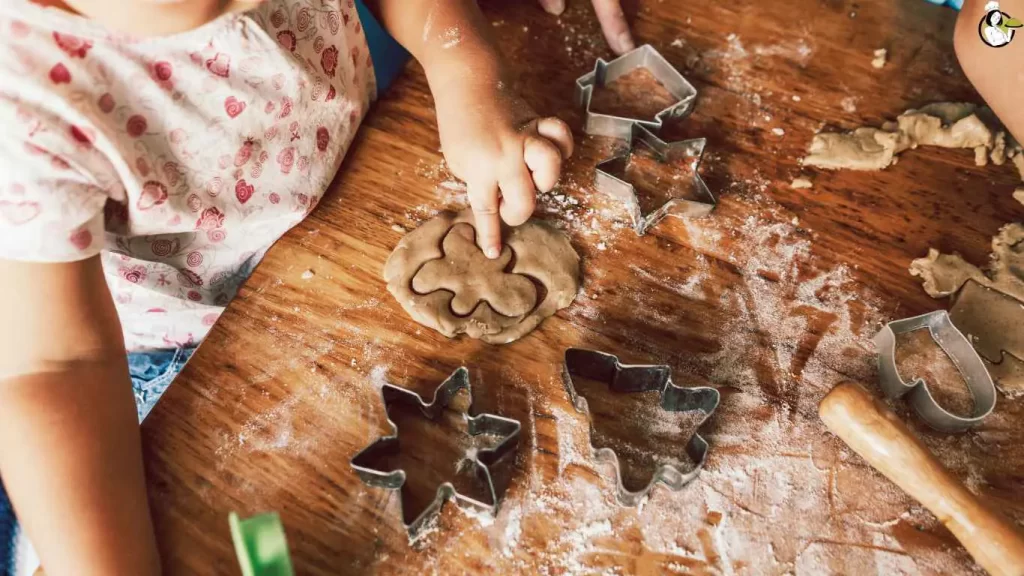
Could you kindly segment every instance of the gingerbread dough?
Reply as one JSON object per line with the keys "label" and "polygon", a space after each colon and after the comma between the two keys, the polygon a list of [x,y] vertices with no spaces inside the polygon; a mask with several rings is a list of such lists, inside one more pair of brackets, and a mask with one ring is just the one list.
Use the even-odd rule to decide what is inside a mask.
{"label": "gingerbread dough", "polygon": [[976,165],[983,166],[990,161],[1001,166],[1008,158],[1015,164],[1024,180],[1024,154],[1019,144],[1009,137],[990,110],[970,103],[944,103],[928,104],[920,109],[907,110],[893,122],[886,122],[881,128],[863,127],[844,133],[822,133],[814,136],[803,164],[828,169],[881,170],[895,163],[900,152],[922,145],[950,148],[970,148],[974,150]]}
{"label": "gingerbread dough", "polygon": [[984,286],[996,289],[1024,302],[1024,224],[1014,223],[1004,226],[992,240],[992,255],[987,274],[977,267],[967,262],[958,254],[942,254],[931,248],[927,256],[913,261],[910,267],[910,274],[922,278],[925,291],[934,298],[949,296],[957,292],[967,280],[973,280]]}
{"label": "gingerbread dough", "polygon": [[1003,393],[1014,397],[1024,395],[1024,338],[1018,328],[1024,319],[1024,224],[1014,223],[1003,227],[992,241],[993,250],[990,264],[985,271],[969,263],[957,254],[942,254],[931,248],[927,257],[912,261],[910,273],[923,278],[925,291],[934,298],[956,295],[950,315],[957,327],[967,335],[982,357],[997,386]]}
{"label": "gingerbread dough", "polygon": [[383,274],[391,293],[414,320],[449,337],[464,333],[489,343],[498,344],[511,342],[529,333],[546,318],[571,304],[579,289],[580,261],[564,234],[543,222],[533,220],[507,231],[501,256],[493,260],[487,259],[476,245],[472,211],[467,210],[456,214],[444,213],[425,223],[402,238],[385,265]]}

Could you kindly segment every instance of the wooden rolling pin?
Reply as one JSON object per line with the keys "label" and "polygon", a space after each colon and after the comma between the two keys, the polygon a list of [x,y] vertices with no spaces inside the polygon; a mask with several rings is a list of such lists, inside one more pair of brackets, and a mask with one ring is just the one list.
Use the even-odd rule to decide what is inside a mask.
{"label": "wooden rolling pin", "polygon": [[830,430],[842,439],[871,465],[931,511],[954,535],[981,566],[994,576],[1024,576],[1024,541],[1011,523],[986,507],[939,463],[924,445],[916,438],[899,418],[861,386],[854,383],[844,383],[832,390],[819,404],[819,416]]}

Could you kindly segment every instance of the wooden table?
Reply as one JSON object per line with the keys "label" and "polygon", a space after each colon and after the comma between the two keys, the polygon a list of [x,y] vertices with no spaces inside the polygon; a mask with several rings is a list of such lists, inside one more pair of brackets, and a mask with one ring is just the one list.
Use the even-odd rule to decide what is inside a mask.
{"label": "wooden table", "polygon": [[[636,36],[660,49],[699,89],[697,111],[669,135],[708,137],[703,173],[722,201],[714,215],[699,221],[666,220],[644,238],[633,235],[623,209],[592,189],[593,167],[614,143],[584,136],[572,97],[573,81],[607,53],[587,1],[573,0],[565,17],[548,17],[531,3],[484,3],[501,45],[518,70],[525,96],[539,111],[561,115],[577,129],[578,152],[567,167],[560,190],[543,198],[537,215],[565,227],[584,262],[585,285],[576,303],[520,342],[498,348],[467,339],[450,340],[412,322],[385,290],[380,268],[401,235],[444,207],[459,207],[465,196],[443,168],[431,102],[422,71],[415,63],[371,111],[331,191],[314,214],[284,237],[269,253],[143,428],[151,496],[161,549],[170,574],[236,574],[226,514],[280,511],[298,574],[407,573],[854,574],[946,574],[979,571],[939,523],[826,432],[814,413],[822,394],[842,380],[862,381],[877,391],[870,338],[883,321],[946,306],[927,297],[906,267],[933,246],[984,264],[992,234],[1023,211],[1010,197],[1018,177],[1010,166],[976,168],[970,151],[921,149],[904,153],[898,165],[880,173],[802,171],[798,162],[813,134],[824,126],[878,125],[911,106],[942,100],[980,101],[958,68],[951,42],[955,12],[914,0],[819,0],[703,2],[646,1],[633,13]],[[395,495],[360,483],[347,461],[387,429],[378,390],[384,380],[427,394],[459,365],[470,369],[477,408],[523,421],[523,432],[504,506],[494,519],[447,505],[436,530],[411,547],[398,516]],[[630,361],[670,364],[677,383],[718,386],[724,400],[703,433],[713,447],[702,476],[680,493],[658,489],[639,510],[615,505],[610,477],[589,454],[587,420],[571,408],[560,378],[562,352],[571,345],[602,349]],[[923,433],[930,447],[961,479],[1020,523],[1024,518],[1024,432],[1019,401],[1002,397],[996,414],[978,431],[954,437]],[[872,51],[884,46],[891,56],[885,69],[871,68]],[[790,181],[801,174],[815,181],[810,190],[792,189]]]}

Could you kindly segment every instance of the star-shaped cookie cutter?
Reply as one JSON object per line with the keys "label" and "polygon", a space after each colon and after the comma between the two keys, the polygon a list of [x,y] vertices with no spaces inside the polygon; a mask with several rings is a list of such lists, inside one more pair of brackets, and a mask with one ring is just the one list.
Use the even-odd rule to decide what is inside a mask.
{"label": "star-shaped cookie cutter", "polygon": [[[611,195],[625,203],[630,212],[635,232],[641,236],[667,215],[696,218],[708,215],[717,206],[717,199],[699,174],[699,167],[706,142],[704,138],[691,139],[668,143],[663,141],[641,124],[633,123],[630,130],[625,151],[598,164],[595,171],[595,185],[598,190]],[[697,199],[678,197],[671,198],[658,208],[645,214],[642,208],[634,185],[615,175],[614,168],[626,163],[638,144],[649,147],[661,163],[675,163],[682,159],[693,158],[690,167],[693,173],[691,190]]]}
{"label": "star-shaped cookie cutter", "polygon": [[685,452],[694,465],[691,470],[683,471],[671,463],[659,464],[648,484],[639,491],[631,491],[624,486],[618,457],[613,449],[593,445],[593,421],[585,398],[578,394],[573,384],[574,376],[607,384],[612,392],[623,393],[660,392],[661,409],[666,412],[698,412],[703,415],[694,430],[699,430],[716,409],[721,398],[718,390],[708,387],[681,388],[672,382],[670,367],[662,365],[622,365],[616,356],[593,350],[570,348],[564,354],[564,382],[568,393],[577,411],[588,415],[590,422],[591,445],[599,462],[612,465],[615,475],[617,500],[624,506],[636,506],[647,497],[656,484],[660,483],[674,491],[681,489],[698,476],[704,465],[709,448],[709,443],[695,431],[685,446]]}
{"label": "star-shaped cookie cutter", "polygon": [[381,470],[371,466],[380,454],[395,454],[401,450],[398,427],[391,418],[391,407],[398,404],[418,409],[427,419],[436,420],[461,391],[470,395],[465,417],[469,436],[486,434],[501,438],[494,447],[469,451],[463,461],[473,465],[477,476],[487,488],[487,501],[482,501],[458,492],[452,482],[444,482],[438,487],[434,500],[411,522],[406,523],[404,510],[399,497],[402,520],[411,540],[415,540],[435,517],[439,515],[445,502],[454,497],[460,505],[465,504],[495,515],[502,501],[491,475],[490,466],[517,449],[521,426],[519,421],[490,414],[470,415],[472,400],[468,369],[460,367],[436,389],[432,400],[428,404],[418,393],[386,383],[380,390],[392,433],[382,437],[355,455],[350,464],[365,484],[391,490],[401,490],[408,476],[404,470]]}
{"label": "star-shaped cookie cutter", "polygon": [[[873,338],[879,352],[878,361],[881,388],[888,398],[895,399],[905,396],[918,414],[930,427],[942,432],[960,432],[978,424],[994,410],[996,403],[996,390],[993,381],[980,356],[967,338],[954,324],[945,309],[889,323]],[[933,341],[943,350],[958,370],[974,399],[974,408],[971,416],[965,417],[951,413],[941,406],[932,395],[927,382],[919,377],[910,382],[904,381],[898,371],[895,352],[897,335],[920,329],[928,329]]]}
{"label": "star-shaped cookie cutter", "polygon": [[[634,123],[640,124],[653,131],[659,131],[666,119],[685,117],[692,109],[697,93],[693,85],[656,50],[651,45],[643,45],[609,62],[602,59],[597,59],[594,70],[578,78],[575,85],[575,97],[578,104],[584,111],[584,131],[589,134],[624,139],[629,137]],[[590,108],[591,101],[594,89],[603,87],[607,84],[628,73],[639,68],[647,68],[653,75],[677,101],[672,105],[656,114],[653,119],[633,118],[593,112]]]}

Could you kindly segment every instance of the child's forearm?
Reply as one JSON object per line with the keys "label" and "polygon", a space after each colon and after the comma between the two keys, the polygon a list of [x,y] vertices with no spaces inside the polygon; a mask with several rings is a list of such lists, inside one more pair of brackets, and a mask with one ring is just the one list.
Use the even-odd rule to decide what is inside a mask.
{"label": "child's forearm", "polygon": [[76,364],[68,371],[25,376],[0,383],[0,472],[24,528],[38,550],[48,575],[157,574],[159,567],[146,498],[138,429],[130,386],[123,360],[111,359],[105,362]]}
{"label": "child's forearm", "polygon": [[562,160],[572,155],[573,140],[568,126],[558,118],[540,116],[518,94],[506,76],[498,49],[490,37],[490,27],[473,0],[377,0],[375,7],[384,25],[423,65],[435,103],[441,146],[451,174],[466,182],[468,199],[473,210],[477,244],[490,259],[501,254],[501,223],[517,227],[533,214],[537,190],[552,190],[560,176]]}
{"label": "child's forearm", "polygon": [[453,85],[466,86],[467,82],[495,84],[504,79],[504,70],[500,55],[490,36],[490,28],[474,0],[378,0],[371,2],[385,27],[423,66],[435,97]]}
{"label": "child's forearm", "polygon": [[[997,48],[985,44],[979,33],[979,26],[987,12],[987,0],[966,0],[958,18],[954,40],[957,56],[966,75],[986,102],[1018,141],[1024,141],[1024,108],[1020,104],[1024,88],[1024,28],[1016,28],[1013,39],[1008,45]],[[1024,0],[1003,0],[998,4],[1001,11],[1018,20],[1024,19]]]}
{"label": "child's forearm", "polygon": [[158,574],[159,564],[146,497],[139,430],[120,327],[98,258],[89,261],[71,264],[23,264],[0,261],[0,318],[5,318],[0,328],[0,473],[25,531],[36,547],[48,576],[67,574]]}

